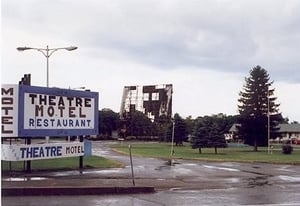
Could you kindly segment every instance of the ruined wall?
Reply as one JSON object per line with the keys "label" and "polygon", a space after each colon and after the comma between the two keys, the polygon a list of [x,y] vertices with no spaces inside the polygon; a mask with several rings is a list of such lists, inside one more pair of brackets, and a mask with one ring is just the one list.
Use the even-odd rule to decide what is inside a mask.
{"label": "ruined wall", "polygon": [[125,86],[123,91],[123,95],[121,105],[120,114],[121,118],[126,118],[127,114],[133,111],[139,111],[145,114],[149,118],[153,121],[160,116],[164,115],[171,118],[172,114],[172,97],[173,89],[172,84],[161,84],[163,85],[158,85],[136,86]]}

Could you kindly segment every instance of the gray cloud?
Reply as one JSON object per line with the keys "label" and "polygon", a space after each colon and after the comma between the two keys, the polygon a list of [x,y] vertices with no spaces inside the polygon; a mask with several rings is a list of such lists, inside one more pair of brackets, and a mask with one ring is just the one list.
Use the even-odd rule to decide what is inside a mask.
{"label": "gray cloud", "polygon": [[[197,74],[212,72],[208,74],[214,75],[228,73],[238,77],[247,76],[250,69],[259,64],[268,71],[272,80],[296,85],[300,84],[300,0],[266,0],[262,1],[258,0],[163,0],[87,0],[83,1],[75,0],[28,0],[24,1],[14,0],[2,0],[2,13],[3,61],[5,65],[17,68],[23,66],[21,62],[13,62],[16,54],[15,46],[28,46],[43,47],[48,44],[52,47],[74,45],[79,46],[79,50],[69,55],[57,55],[55,60],[76,57],[77,64],[83,67],[88,67],[94,74],[99,70],[104,71],[102,64],[119,72],[126,66],[133,71],[138,67],[154,70],[160,74],[166,71],[193,71]],[[79,75],[82,71],[75,64],[74,69]],[[22,63],[26,60],[36,61],[36,59],[27,58],[23,55]],[[81,80],[81,76],[73,76],[74,80]],[[36,70],[42,73],[37,66]],[[182,82],[179,76],[177,81]],[[203,98],[199,94],[199,99]],[[62,65],[61,61],[57,64]]]}
{"label": "gray cloud", "polygon": [[276,5],[271,1],[257,2],[245,1],[237,3],[233,1],[180,1],[162,4],[157,1],[146,1],[142,4],[135,1],[129,2],[125,1],[114,5],[96,6],[92,9],[89,17],[83,17],[82,27],[78,35],[85,38],[89,37],[90,46],[113,50],[120,54],[128,57],[135,61],[156,66],[160,68],[174,68],[178,66],[192,66],[199,69],[204,68],[237,72],[243,70],[247,70],[258,64],[264,66],[275,79],[287,81],[299,81],[300,75],[298,70],[299,60],[299,19],[299,4],[295,1],[279,1]]}
{"label": "gray cloud", "polygon": [[23,29],[29,29],[41,35],[50,34],[82,44],[81,47],[99,47],[103,50],[113,50],[120,55],[130,58],[134,61],[155,66],[159,69],[170,69],[185,66],[192,66],[199,69],[204,68],[236,72],[247,70],[258,64],[264,66],[274,78],[279,80],[300,82],[299,60],[300,34],[300,6],[298,1],[250,1],[192,1],[113,1],[73,1],[72,4],[68,1],[61,0],[54,3],[39,3],[35,0],[29,0],[21,7],[17,6],[18,2],[5,0],[3,6],[4,25],[7,20]]}

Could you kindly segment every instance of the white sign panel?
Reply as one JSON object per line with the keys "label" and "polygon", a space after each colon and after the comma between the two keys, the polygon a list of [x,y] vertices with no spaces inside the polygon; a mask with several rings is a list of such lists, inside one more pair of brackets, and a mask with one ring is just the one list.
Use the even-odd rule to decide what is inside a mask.
{"label": "white sign panel", "polygon": [[67,90],[69,89],[49,88],[26,86],[23,85],[19,87],[20,101],[19,112],[24,115],[21,116],[19,126],[19,135],[27,137],[28,136],[34,137],[35,136],[60,136],[85,135],[98,134],[98,93],[87,91]]}
{"label": "white sign panel", "polygon": [[18,91],[19,85],[15,85],[3,84],[1,88],[1,137],[17,137],[18,135]]}
{"label": "white sign panel", "polygon": [[48,159],[68,157],[83,156],[84,154],[84,142],[76,142],[74,143],[67,143],[39,144],[25,145],[23,144],[19,145],[13,144],[15,145],[2,144],[1,147],[1,159],[7,161],[22,161],[29,160]]}
{"label": "white sign panel", "polygon": [[94,114],[95,100],[91,98],[85,97],[75,97],[59,96],[43,94],[25,93],[24,96],[24,108],[26,108],[24,111],[24,129],[86,129],[92,129],[94,126]]}

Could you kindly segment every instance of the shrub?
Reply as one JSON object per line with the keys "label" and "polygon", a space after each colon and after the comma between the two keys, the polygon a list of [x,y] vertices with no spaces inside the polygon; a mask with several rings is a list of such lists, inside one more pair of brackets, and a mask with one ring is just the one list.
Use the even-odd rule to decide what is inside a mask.
{"label": "shrub", "polygon": [[284,144],[282,147],[282,153],[285,154],[291,154],[293,150],[293,147],[289,144]]}

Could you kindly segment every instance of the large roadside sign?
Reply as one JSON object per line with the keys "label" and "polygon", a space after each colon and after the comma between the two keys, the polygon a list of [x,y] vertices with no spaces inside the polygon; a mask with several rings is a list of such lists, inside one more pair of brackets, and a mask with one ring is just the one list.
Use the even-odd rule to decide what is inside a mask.
{"label": "large roadside sign", "polygon": [[50,88],[22,85],[2,85],[1,91],[2,95],[2,109],[1,132],[1,137],[30,137],[53,136],[58,136],[87,135],[98,134],[98,92],[83,91],[55,88]]}

